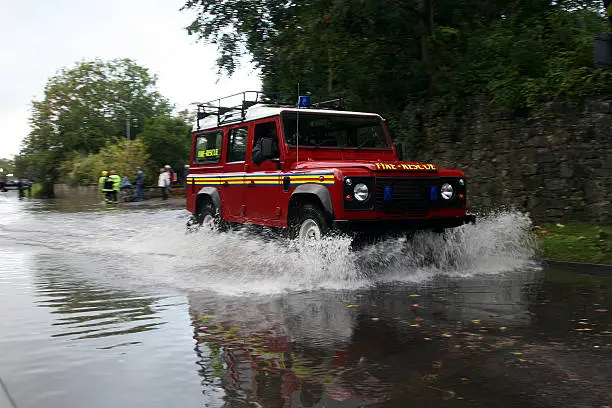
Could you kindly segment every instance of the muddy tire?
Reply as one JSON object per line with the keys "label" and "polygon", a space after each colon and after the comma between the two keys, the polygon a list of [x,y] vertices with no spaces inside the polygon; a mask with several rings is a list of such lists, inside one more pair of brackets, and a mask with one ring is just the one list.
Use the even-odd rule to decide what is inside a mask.
{"label": "muddy tire", "polygon": [[318,240],[327,234],[329,229],[328,223],[322,211],[318,206],[310,204],[306,204],[298,210],[298,213],[291,225],[290,231],[292,239],[298,239],[303,241]]}

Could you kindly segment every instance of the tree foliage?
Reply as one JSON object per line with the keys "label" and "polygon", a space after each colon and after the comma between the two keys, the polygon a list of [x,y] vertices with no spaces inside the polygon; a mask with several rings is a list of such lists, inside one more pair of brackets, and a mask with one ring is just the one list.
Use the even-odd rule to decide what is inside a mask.
{"label": "tree foliage", "polygon": [[158,93],[155,88],[157,78],[145,68],[128,59],[118,59],[106,62],[98,60],[78,63],[74,67],[60,70],[58,74],[49,79],[44,91],[44,100],[32,102],[32,114],[30,119],[31,131],[23,142],[22,149],[16,161],[20,172],[34,174],[37,180],[51,183],[60,177],[59,169],[63,161],[73,158],[75,154],[84,156],[97,152],[109,143],[126,137],[128,125],[132,136],[141,132],[147,119],[169,113],[171,108],[167,100]]}
{"label": "tree foliage", "polygon": [[174,170],[182,168],[189,160],[191,140],[191,127],[185,122],[184,118],[164,116],[158,116],[147,120],[142,133],[137,137],[145,144],[153,171],[167,164],[171,165]]}
{"label": "tree foliage", "polygon": [[132,180],[134,179],[136,171],[136,167],[146,168],[149,158],[145,144],[140,139],[129,141],[123,139],[116,142],[108,142],[99,152],[86,155],[81,153],[73,153],[71,157],[63,162],[60,168],[60,181],[64,182],[73,186],[95,184],[103,171],[115,170],[121,177],[126,176]]}
{"label": "tree foliage", "polygon": [[606,31],[605,7],[609,0],[376,0],[187,0],[184,9],[194,11],[196,17],[187,32],[217,45],[219,52],[217,63],[221,72],[233,73],[241,56],[247,52],[262,72],[264,90],[295,92],[297,82],[304,89],[318,94],[339,93],[349,97],[353,108],[375,110],[394,118],[418,101],[427,100],[441,110],[462,112],[465,98],[475,94],[484,94],[512,112],[519,112],[551,98],[600,92],[611,88],[610,74],[592,69],[593,33]]}
{"label": "tree foliage", "polygon": [[0,169],[2,169],[2,171],[0,171],[0,177],[7,174],[13,173],[14,169],[14,164],[13,160],[8,159],[0,158]]}

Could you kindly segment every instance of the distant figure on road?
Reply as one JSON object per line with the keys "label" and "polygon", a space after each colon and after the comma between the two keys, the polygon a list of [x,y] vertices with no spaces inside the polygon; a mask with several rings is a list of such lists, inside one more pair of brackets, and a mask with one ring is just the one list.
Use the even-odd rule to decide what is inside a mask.
{"label": "distant figure on road", "polygon": [[101,176],[99,178],[98,182],[99,190],[102,192],[104,189],[104,183],[105,183],[108,172],[106,170],[102,170],[101,172]]}
{"label": "distant figure on road", "polygon": [[172,187],[172,184],[176,182],[177,181],[177,177],[176,174],[170,165],[165,165],[164,169],[168,172],[169,182],[169,186],[167,187]]}
{"label": "distant figure on road", "polygon": [[186,164],[185,166],[184,164],[183,177],[183,184],[185,189],[185,193],[187,196],[187,178],[189,174],[190,170],[190,166]]}
{"label": "distant figure on road", "polygon": [[183,182],[186,186],[187,184],[187,177],[189,174],[189,165],[187,164],[183,166]]}
{"label": "distant figure on road", "polygon": [[141,168],[142,167],[137,167],[136,180],[135,178],[136,192],[136,196],[135,201],[143,201],[143,195],[144,177],[144,173]]}
{"label": "distant figure on road", "polygon": [[165,167],[160,169],[160,174],[158,180],[158,187],[162,189],[162,196],[164,200],[168,199],[170,182],[170,176],[168,171]]}
{"label": "distant figure on road", "polygon": [[124,189],[132,186],[132,185],[128,177],[126,176],[124,176],[122,180],[120,185],[120,189]]}
{"label": "distant figure on road", "polygon": [[184,165],[183,178],[183,182],[186,188],[187,184],[187,177],[189,174],[190,170],[190,166],[186,164]]}
{"label": "distant figure on road", "polygon": [[31,180],[26,180],[28,179],[24,180],[24,189],[27,193],[27,197],[30,198],[32,197],[32,184],[33,184]]}
{"label": "distant figure on road", "polygon": [[120,189],[121,182],[121,178],[118,174],[117,176],[115,169],[111,170],[110,169],[110,174],[108,177],[112,182],[111,198],[114,203],[118,203],[118,193]]}
{"label": "distant figure on road", "polygon": [[112,201],[112,180],[108,178],[108,173],[106,170],[102,170],[98,183],[100,192],[102,193],[104,201],[108,203]]}
{"label": "distant figure on road", "polygon": [[25,193],[26,186],[23,180],[21,179],[19,179],[17,183],[18,195],[18,196],[20,200],[24,198],[25,197]]}

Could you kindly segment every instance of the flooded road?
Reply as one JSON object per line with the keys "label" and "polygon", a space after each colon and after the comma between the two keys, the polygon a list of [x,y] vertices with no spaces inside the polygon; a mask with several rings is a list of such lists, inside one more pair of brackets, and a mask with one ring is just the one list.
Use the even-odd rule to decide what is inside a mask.
{"label": "flooded road", "polygon": [[541,266],[533,260],[533,243],[527,233],[529,220],[518,213],[499,213],[456,231],[445,239],[422,233],[409,242],[393,240],[354,253],[347,239],[338,238],[301,248],[284,241],[240,232],[221,234],[185,234],[185,210],[108,208],[95,202],[55,202],[19,201],[14,193],[0,193],[0,376],[17,408],[31,407],[451,407],[599,407],[612,405],[612,276],[594,276]]}

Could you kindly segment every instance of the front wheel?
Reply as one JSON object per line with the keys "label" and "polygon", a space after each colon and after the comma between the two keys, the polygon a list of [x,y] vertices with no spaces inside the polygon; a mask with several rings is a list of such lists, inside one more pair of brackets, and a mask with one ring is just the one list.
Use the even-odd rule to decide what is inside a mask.
{"label": "front wheel", "polygon": [[301,207],[295,220],[292,226],[291,225],[292,238],[305,241],[319,240],[328,233],[328,224],[322,211],[317,206],[309,204],[307,204]]}

